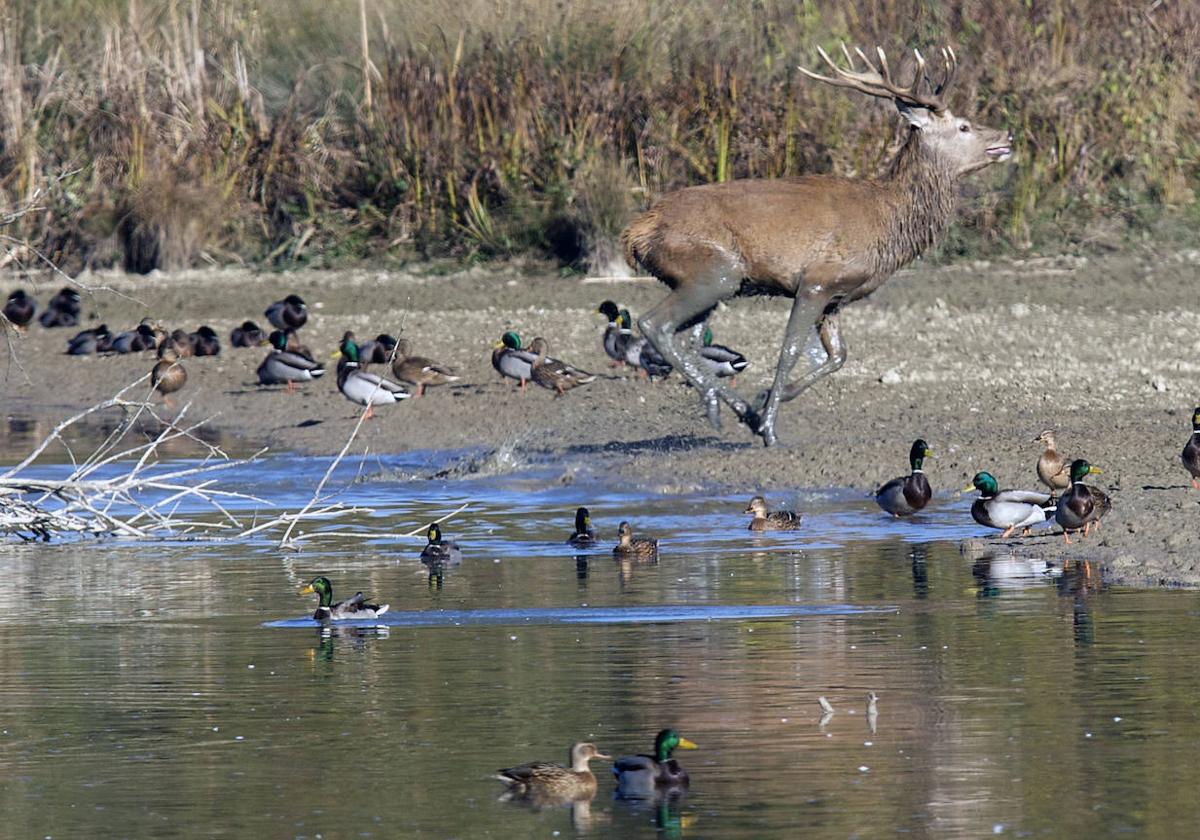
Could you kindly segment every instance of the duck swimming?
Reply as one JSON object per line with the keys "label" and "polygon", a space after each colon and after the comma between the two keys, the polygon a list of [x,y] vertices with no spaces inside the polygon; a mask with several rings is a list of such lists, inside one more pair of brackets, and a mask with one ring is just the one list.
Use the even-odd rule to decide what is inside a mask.
{"label": "duck swimming", "polygon": [[794,511],[786,510],[770,511],[764,497],[756,494],[749,502],[744,512],[754,514],[747,530],[756,531],[783,530],[799,530],[802,522],[802,516]]}
{"label": "duck swimming", "polygon": [[667,787],[687,787],[689,783],[689,773],[671,756],[675,749],[697,749],[696,744],[680,736],[676,730],[668,728],[659,732],[655,740],[654,755],[642,754],[618,757],[613,763],[613,772],[618,784],[618,794],[652,796],[657,789]]}
{"label": "duck swimming", "polygon": [[420,556],[421,561],[427,564],[459,564],[462,559],[462,553],[460,547],[456,542],[444,539],[439,524],[430,525],[427,535],[427,543]]}
{"label": "duck swimming", "polygon": [[318,576],[299,591],[301,595],[317,593],[319,597],[319,604],[312,617],[318,621],[332,621],[352,619],[368,619],[377,617],[387,612],[389,605],[369,604],[361,591],[355,594],[352,598],[336,603],[332,603],[333,591],[328,577]]}
{"label": "duck swimming", "polygon": [[634,538],[631,527],[628,522],[621,522],[618,531],[618,543],[613,550],[613,555],[619,559],[653,560],[657,558],[658,539]]}
{"label": "duck swimming", "polygon": [[597,781],[588,764],[593,759],[611,760],[611,756],[601,753],[592,742],[578,742],[570,749],[568,766],[547,762],[535,762],[497,771],[496,778],[510,786],[510,793],[542,799],[591,799],[596,793]]}
{"label": "duck swimming", "polygon": [[591,528],[590,515],[588,509],[580,506],[576,511],[574,532],[567,541],[570,545],[580,548],[592,547],[599,543],[595,531]]}

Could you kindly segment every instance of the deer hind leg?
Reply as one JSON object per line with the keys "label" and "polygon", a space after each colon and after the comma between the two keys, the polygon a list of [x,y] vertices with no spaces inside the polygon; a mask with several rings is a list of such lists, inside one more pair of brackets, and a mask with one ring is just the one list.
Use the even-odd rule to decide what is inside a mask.
{"label": "deer hind leg", "polygon": [[812,359],[819,350],[823,356],[829,356],[824,351],[823,325],[827,308],[827,300],[823,298],[809,298],[798,296],[794,302],[785,331],[781,352],[772,386],[769,390],[759,395],[757,405],[761,409],[756,429],[762,437],[765,445],[770,446],[776,442],[775,424],[781,400],[790,399],[787,393],[792,386],[787,384],[787,379],[799,358],[802,350],[801,339],[802,332],[808,329],[808,337],[803,345],[804,353]]}
{"label": "deer hind leg", "polygon": [[709,422],[720,428],[719,401],[725,402],[738,416],[740,420],[745,420],[750,411],[749,405],[734,392],[721,385],[715,376],[710,376],[704,369],[697,342],[687,341],[677,342],[676,331],[697,319],[702,322],[709,311],[720,301],[735,296],[741,283],[734,271],[710,273],[703,277],[689,278],[688,283],[682,283],[662,301],[638,320],[638,325],[647,339],[671,366],[701,394]]}

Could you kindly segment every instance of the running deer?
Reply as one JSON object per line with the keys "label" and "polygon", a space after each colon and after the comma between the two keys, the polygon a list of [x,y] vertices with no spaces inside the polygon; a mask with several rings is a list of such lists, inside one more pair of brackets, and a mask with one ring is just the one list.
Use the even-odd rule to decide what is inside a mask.
{"label": "running deer", "polygon": [[[838,314],[845,303],[865,297],[938,240],[951,220],[960,177],[1011,156],[1011,133],[981,126],[952,114],[943,98],[955,75],[958,60],[951,49],[943,49],[941,81],[934,87],[919,51],[913,79],[906,87],[894,82],[883,50],[877,47],[878,67],[859,49],[854,50],[867,69],[860,71],[844,45],[845,69],[817,48],[832,77],[799,68],[809,78],[893,101],[909,127],[908,137],[883,177],[876,179],[816,175],[774,180],[748,179],[686,188],[661,197],[622,233],[626,260],[644,268],[671,288],[671,294],[637,321],[646,337],[701,395],[709,421],[719,429],[721,400],[769,447],[776,442],[775,425],[779,407],[843,365],[847,352],[838,327]],[[774,381],[751,405],[706,370],[697,348],[705,320],[719,301],[752,293],[794,297]],[[802,351],[811,364],[795,381],[787,381]],[[676,331],[693,328],[690,342],[678,342]]]}

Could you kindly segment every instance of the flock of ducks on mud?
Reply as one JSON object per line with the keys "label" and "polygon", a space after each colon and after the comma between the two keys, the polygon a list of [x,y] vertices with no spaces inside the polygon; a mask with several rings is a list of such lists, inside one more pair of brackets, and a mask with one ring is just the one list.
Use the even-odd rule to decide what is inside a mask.
{"label": "flock of ducks on mud", "polygon": [[[1032,526],[1053,519],[1062,527],[1065,542],[1073,533],[1088,534],[1111,509],[1111,500],[1101,489],[1083,482],[1087,476],[1101,472],[1083,459],[1066,459],[1057,451],[1054,431],[1046,430],[1034,440],[1045,447],[1037,463],[1037,476],[1050,492],[1002,489],[990,472],[979,472],[963,491],[980,491],[970,511],[978,524],[1001,530],[1005,539],[1019,528],[1026,535]],[[453,368],[414,353],[410,340],[383,334],[359,344],[353,332],[345,332],[336,353],[338,387],[346,398],[367,408],[366,417],[372,417],[375,406],[393,404],[414,395],[403,386],[414,387],[417,398],[428,388],[461,381]],[[220,340],[212,327],[202,326],[190,333],[179,329],[169,333],[146,319],[132,330],[112,334],[105,324],[78,333],[68,341],[68,355],[157,351],[159,359],[151,373],[152,386],[166,398],[186,385],[187,374],[180,359],[220,354]],[[229,342],[235,347],[272,346],[257,370],[259,384],[288,387],[322,377],[326,369],[297,338],[309,318],[307,304],[295,293],[269,305],[263,314],[274,330],[268,333],[251,320],[232,330]],[[529,380],[560,395],[596,379],[595,375],[548,355],[548,343],[540,336],[524,347],[517,331],[507,331],[493,347],[492,366],[501,376],[515,380],[523,392]],[[608,320],[601,343],[613,366],[629,366],[651,379],[669,376],[671,368],[644,337],[633,334],[631,313],[607,299],[596,310]],[[932,454],[924,440],[916,440],[909,453],[911,473],[883,484],[874,495],[880,508],[898,518],[923,510],[933,495],[922,466]],[[704,362],[716,377],[735,377],[750,364],[741,353],[713,342],[711,328],[692,330]],[[78,291],[66,286],[51,298],[38,320],[46,328],[78,326],[81,300]],[[800,527],[801,516],[789,511],[770,511],[761,497],[755,497],[747,511],[755,514],[751,530],[790,530]],[[23,289],[9,295],[2,313],[16,328],[25,329],[34,319],[38,305]],[[1181,455],[1194,487],[1200,488],[1200,411],[1198,407],[1192,417],[1193,431]],[[654,551],[652,541],[634,540],[626,522],[621,525],[619,549],[633,556]],[[369,370],[370,365],[388,365],[397,383]]]}

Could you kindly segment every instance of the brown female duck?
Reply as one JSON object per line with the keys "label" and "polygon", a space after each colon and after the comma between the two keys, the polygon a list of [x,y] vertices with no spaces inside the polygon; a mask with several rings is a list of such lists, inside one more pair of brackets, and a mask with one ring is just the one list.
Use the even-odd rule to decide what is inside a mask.
{"label": "brown female duck", "polygon": [[797,530],[801,527],[802,515],[789,510],[770,511],[764,497],[756,494],[750,501],[744,512],[754,514],[747,530],[756,531],[781,530]]}
{"label": "brown female duck", "polygon": [[510,793],[524,796],[553,798],[566,800],[591,799],[596,793],[597,781],[588,764],[593,759],[611,760],[611,756],[601,753],[592,742],[580,742],[573,745],[569,754],[569,764],[565,766],[549,762],[534,762],[497,771],[496,778],[508,785]]}
{"label": "brown female duck", "polygon": [[658,539],[634,538],[631,527],[628,522],[621,522],[618,531],[619,543],[613,548],[613,555],[618,558],[623,558],[643,560],[652,560],[657,558]]}
{"label": "brown female duck", "polygon": [[454,369],[425,357],[412,355],[411,341],[401,338],[395,344],[395,354],[392,364],[392,372],[398,380],[416,386],[416,398],[422,397],[425,387],[439,386],[459,381],[460,377],[455,373]]}
{"label": "brown female duck", "polygon": [[1044,449],[1037,461],[1036,469],[1039,480],[1055,494],[1064,491],[1071,485],[1070,474],[1070,468],[1071,460],[1058,452],[1056,448],[1055,431],[1047,429],[1040,433],[1032,442],[1044,444]]}

